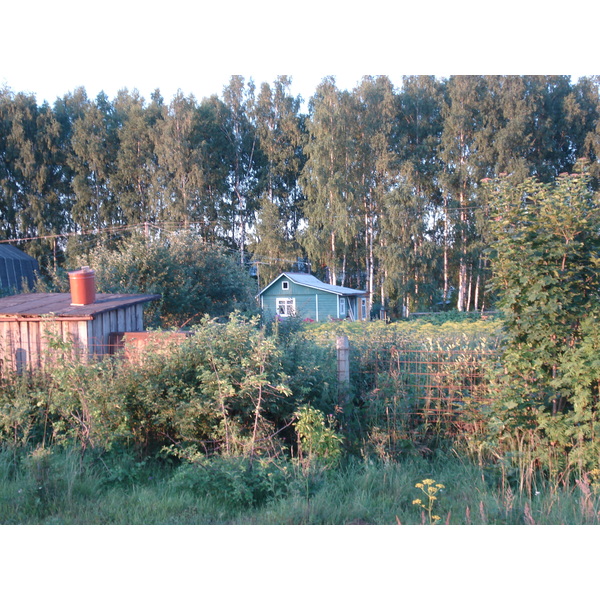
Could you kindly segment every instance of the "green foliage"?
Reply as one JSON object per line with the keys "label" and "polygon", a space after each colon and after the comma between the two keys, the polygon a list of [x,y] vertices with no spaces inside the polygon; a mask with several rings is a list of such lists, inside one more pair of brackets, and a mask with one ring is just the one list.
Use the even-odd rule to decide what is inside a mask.
{"label": "green foliage", "polygon": [[[262,289],[281,274],[282,265],[291,264],[297,261],[297,257],[300,253],[297,242],[290,240],[286,232],[286,224],[281,217],[281,210],[269,197],[263,197],[257,215],[257,222],[254,233],[250,237],[249,248],[257,265],[258,288]],[[268,264],[273,260],[275,264]]]}
{"label": "green foliage", "polygon": [[235,75],[220,94],[200,99],[178,92],[166,102],[157,89],[147,101],[136,91],[120,90],[112,100],[103,93],[90,99],[83,87],[67,93],[52,105],[37,103],[34,95],[0,88],[0,232],[5,240],[18,238],[47,274],[65,266],[65,247],[93,248],[100,241],[109,247],[127,231],[140,226],[197,230],[206,242],[234,249],[242,259],[252,251],[262,279],[279,271],[284,262],[310,257],[314,272],[326,279],[370,291],[370,307],[383,306],[389,315],[430,309],[456,290],[451,302],[462,312],[491,305],[483,293],[490,270],[483,253],[489,213],[479,179],[507,172],[520,182],[533,173],[545,182],[572,168],[578,158],[587,158],[598,186],[600,101],[597,77],[542,76],[454,76],[442,79],[431,76],[405,77],[397,90],[387,76],[366,76],[351,90],[340,90],[331,76],[324,79],[308,102],[308,114],[301,114],[301,98],[291,96],[291,77],[281,75],[271,84],[258,84]]}
{"label": "green foliage", "polygon": [[330,271],[329,283],[336,283],[345,248],[357,237],[357,198],[353,190],[355,179],[351,165],[356,164],[356,140],[352,135],[357,123],[356,113],[353,109],[353,99],[351,93],[337,89],[334,77],[326,77],[319,85],[310,103],[311,118],[307,122],[307,136],[304,149],[307,159],[299,179],[306,200],[303,205],[303,212],[312,226],[302,232],[302,244],[311,260],[318,264],[327,265]]}
{"label": "green foliage", "polygon": [[288,377],[288,384],[292,397],[298,399],[298,403],[308,403],[313,407],[330,415],[337,403],[336,352],[331,336],[323,343],[316,342],[307,330],[307,324],[297,317],[293,317],[283,320],[275,320],[268,323],[266,327],[267,331],[271,331],[281,349],[281,358],[283,367]]}
{"label": "green foliage", "polygon": [[438,323],[425,319],[388,323],[382,321],[366,322],[353,322],[343,321],[324,323],[313,323],[306,327],[306,336],[322,344],[338,335],[346,335],[359,356],[367,355],[372,349],[388,347],[392,345],[426,349],[426,350],[464,348],[496,348],[503,333],[501,329],[502,321],[495,319],[474,319],[464,317],[457,320],[451,319]]}
{"label": "green foliage", "polygon": [[302,151],[302,122],[299,117],[300,99],[291,97],[289,90],[291,79],[287,76],[279,76],[272,87],[263,82],[251,112],[256,124],[256,133],[265,161],[261,182],[264,190],[256,217],[256,224],[249,236],[249,248],[258,266],[258,281],[260,290],[281,272],[282,264],[295,262],[302,252],[299,246],[297,233],[302,214],[299,205],[301,197],[297,181],[304,159]]}
{"label": "green foliage", "polygon": [[278,349],[257,325],[257,318],[249,320],[234,314],[226,324],[205,317],[185,342],[168,344],[164,347],[148,348],[142,360],[119,368],[111,387],[127,417],[126,430],[138,447],[157,450],[168,442],[201,446],[211,452],[219,448],[228,454],[261,452],[273,444],[273,430],[281,424],[292,410],[293,400],[287,401],[286,376],[281,367]]}
{"label": "green foliage", "polygon": [[566,472],[570,468],[591,468],[597,460],[599,448],[597,444],[599,388],[597,320],[600,315],[600,208],[585,176],[565,174],[552,184],[543,184],[531,179],[515,186],[509,177],[491,184],[493,213],[491,255],[494,273],[492,284],[504,317],[505,338],[502,357],[502,371],[498,374],[492,424],[496,442],[502,448],[509,440],[530,438],[532,460],[553,472]]}
{"label": "green foliage", "polygon": [[178,467],[169,484],[176,491],[188,491],[198,496],[207,497],[213,502],[231,510],[236,510],[254,508],[286,496],[293,481],[293,473],[291,465],[285,461],[266,460],[252,461],[242,457],[214,457],[210,459],[198,455],[192,461]]}
{"label": "green foliage", "polygon": [[106,452],[131,447],[140,458],[156,454],[164,446],[202,448],[207,455],[219,452],[229,455],[278,455],[289,445],[295,443],[290,426],[298,405],[311,401],[326,410],[333,411],[335,365],[324,360],[327,353],[311,341],[291,335],[282,340],[266,333],[257,316],[249,319],[234,312],[225,324],[205,316],[185,340],[169,338],[169,332],[155,335],[142,353],[132,353],[128,361],[117,355],[87,362],[72,356],[72,349],[61,341],[53,342],[48,361],[53,367],[44,373],[10,376],[0,380],[0,443],[16,448],[37,444],[68,447],[75,445],[83,450]]}
{"label": "green foliage", "polygon": [[438,157],[443,123],[441,111],[445,85],[431,76],[403,77],[403,93],[398,97],[399,113],[404,115],[403,119],[396,120],[393,133],[396,141],[394,163],[397,167],[399,177],[398,184],[384,196],[381,208],[380,231],[381,241],[375,249],[380,269],[384,269],[387,274],[384,283],[389,301],[388,309],[398,307],[398,315],[403,316],[402,309],[417,310],[429,310],[433,304],[433,295],[440,285],[443,263],[440,253],[440,238],[443,234],[444,224],[440,218],[433,222],[425,216],[438,212],[440,203],[439,174],[444,166]]}
{"label": "green foliage", "polygon": [[449,323],[467,323],[483,321],[497,321],[500,316],[496,313],[489,313],[483,314],[480,312],[470,312],[451,310],[451,311],[432,313],[414,315],[410,315],[409,319],[422,324],[426,323],[439,326]]}
{"label": "green foliage", "polygon": [[[153,234],[149,236],[135,235],[120,242],[116,248],[100,245],[84,255],[76,254],[70,256],[70,265],[75,269],[85,263],[95,270],[97,291],[112,293],[136,293],[161,294],[161,299],[150,304],[145,311],[146,321],[149,326],[175,327],[199,321],[205,314],[215,317],[225,316],[237,309],[251,313],[256,312],[257,306],[254,296],[256,285],[232,254],[217,246],[206,244],[198,234],[186,231],[175,234]],[[61,289],[66,289],[66,273],[62,273]]]}
{"label": "green foliage", "polygon": [[334,465],[340,458],[342,450],[343,438],[340,434],[335,432],[335,419],[330,414],[327,424],[323,412],[306,405],[299,408],[295,414],[297,420],[295,427],[298,437],[300,458],[306,460],[309,464],[320,461],[327,465]]}
{"label": "green foliage", "polygon": [[100,480],[94,470],[77,449],[39,446],[33,448],[27,447],[18,450],[0,449],[0,523],[13,523],[40,522],[46,519],[51,519],[54,514],[67,512],[78,502],[90,502],[96,497],[101,488]]}
{"label": "green foliage", "polygon": [[[82,459],[78,451],[53,449],[51,453],[37,450],[0,451],[0,524],[298,524],[422,524],[422,517],[413,504],[415,497],[414,482],[425,479],[445,482],[443,503],[435,506],[441,523],[486,525],[561,524],[597,524],[600,505],[600,487],[597,469],[583,475],[577,483],[554,485],[545,480],[536,481],[531,494],[510,483],[498,468],[492,472],[489,465],[479,467],[453,455],[440,455],[428,459],[409,457],[395,463],[353,460],[322,472],[310,491],[309,505],[303,492],[307,477],[292,462],[283,460],[253,461],[237,458],[197,458],[182,465],[167,467],[151,462],[139,468],[121,453],[103,455],[102,462]],[[131,472],[131,478],[107,480],[108,468],[118,476],[118,464],[122,459],[124,471]]]}
{"label": "green foliage", "polygon": [[450,440],[468,442],[470,433],[461,415],[468,416],[471,427],[478,427],[481,403],[486,401],[487,361],[493,359],[501,337],[501,322],[495,319],[473,320],[462,318],[437,325],[420,319],[395,323],[375,322],[339,322],[312,324],[306,328],[306,336],[325,347],[337,335],[347,335],[350,341],[352,402],[342,408],[344,432],[348,434],[348,449],[354,453],[375,456],[382,460],[394,460],[403,455],[429,451],[438,446],[448,447]]}

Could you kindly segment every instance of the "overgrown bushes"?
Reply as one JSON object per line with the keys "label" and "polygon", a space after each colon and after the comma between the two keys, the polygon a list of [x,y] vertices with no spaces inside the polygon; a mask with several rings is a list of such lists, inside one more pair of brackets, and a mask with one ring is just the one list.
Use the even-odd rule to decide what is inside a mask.
{"label": "overgrown bushes", "polygon": [[[442,424],[435,414],[453,414],[479,401],[471,397],[474,378],[482,385],[485,374],[478,357],[497,343],[494,325],[484,321],[467,327],[406,324],[399,326],[374,323],[312,325],[289,322],[279,324],[273,329],[261,326],[257,317],[249,319],[235,312],[225,324],[205,317],[185,341],[174,342],[157,334],[142,356],[128,362],[116,357],[85,363],[64,360],[47,372],[3,380],[0,398],[0,441],[12,447],[58,446],[105,450],[132,449],[139,457],[154,456],[166,446],[185,460],[188,447],[206,454],[287,456],[299,450],[297,432],[293,426],[305,405],[318,412],[334,433],[344,437],[343,451],[391,460],[441,440],[454,427],[451,416]],[[350,401],[339,401],[335,356],[335,336],[346,332],[351,338],[352,375]]]}
{"label": "overgrown bushes", "polygon": [[202,448],[207,455],[219,452],[229,455],[277,454],[284,445],[296,441],[290,428],[297,408],[308,402],[330,414],[336,401],[335,365],[330,362],[333,357],[298,334],[293,339],[268,336],[256,317],[246,318],[235,312],[225,324],[205,316],[184,342],[169,341],[167,331],[134,360],[125,361],[118,357],[86,362],[64,360],[46,372],[22,376],[13,375],[1,382],[0,405],[0,443],[12,447],[59,445],[108,450],[117,446],[133,448],[139,456],[154,455],[166,446]]}
{"label": "overgrown bushes", "polygon": [[[119,358],[84,363],[61,362],[50,372],[3,379],[0,392],[0,474],[5,484],[0,503],[0,522],[53,522],[192,522],[356,522],[393,523],[396,515],[404,523],[421,522],[410,495],[415,483],[430,476],[445,485],[453,499],[439,504],[453,515],[449,522],[496,523],[547,522],[595,522],[599,470],[559,460],[565,453],[549,454],[549,444],[535,445],[537,431],[515,430],[509,439],[494,428],[499,423],[496,413],[484,413],[464,383],[472,369],[470,350],[494,349],[497,331],[486,321],[461,330],[446,326],[437,337],[430,325],[383,326],[379,324],[302,326],[290,323],[269,332],[259,321],[234,314],[226,324],[205,317],[186,341],[175,343],[157,337],[147,352],[127,362]],[[447,369],[426,376],[440,377],[455,390],[429,406],[406,385],[410,377],[416,385],[427,385],[428,378],[400,367],[410,352],[434,352],[448,355]],[[366,352],[360,361],[355,355],[356,380],[351,402],[338,403],[333,331],[350,333],[355,350]],[[460,483],[457,465],[477,471],[487,490],[478,505],[471,496],[475,483]],[[458,420],[435,421],[439,408],[453,408],[467,425],[479,424],[458,437]],[[566,492],[565,511],[554,517],[550,496],[560,488]],[[141,508],[137,509],[123,498],[134,493]],[[442,456],[455,458],[445,466],[435,466]],[[554,470],[539,470],[551,457]],[[402,341],[413,343],[402,356]],[[486,366],[477,374],[483,386]],[[382,479],[396,490],[393,498]],[[413,419],[418,408],[422,420]]]}
{"label": "overgrown bushes", "polygon": [[564,174],[551,184],[544,184],[532,179],[516,185],[509,176],[489,184],[491,199],[491,256],[493,268],[493,288],[502,312],[505,332],[501,363],[493,389],[493,401],[488,416],[490,426],[487,444],[504,459],[511,456],[524,476],[540,468],[554,476],[566,477],[569,472],[580,473],[596,467],[600,456],[598,405],[600,398],[600,347],[597,326],[600,315],[600,208],[597,196],[592,192],[589,178],[579,174]]}

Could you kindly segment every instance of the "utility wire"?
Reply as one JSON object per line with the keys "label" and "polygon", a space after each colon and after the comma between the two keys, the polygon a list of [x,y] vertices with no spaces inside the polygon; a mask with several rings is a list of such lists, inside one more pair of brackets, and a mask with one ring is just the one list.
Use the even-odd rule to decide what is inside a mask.
{"label": "utility wire", "polygon": [[[78,232],[70,232],[59,234],[51,234],[40,236],[22,237],[0,240],[0,244],[5,243],[24,242],[37,240],[63,238],[76,236],[89,235],[100,235],[108,233],[116,233],[128,231],[143,230],[151,228],[157,231],[164,231],[170,234],[177,233],[182,230],[187,229],[191,229],[197,225],[204,225],[204,222],[190,222],[185,227],[180,223],[174,221],[170,222],[153,223],[147,222],[131,225],[118,226],[92,230],[86,230]],[[252,263],[260,262],[271,265],[278,262],[282,263],[293,264],[299,263],[308,264],[306,260],[288,259],[273,256],[252,254],[253,259]],[[203,241],[204,245],[211,248],[218,248],[223,251],[234,254],[238,254],[239,250],[229,248]],[[169,227],[177,227],[178,229],[169,232]]]}

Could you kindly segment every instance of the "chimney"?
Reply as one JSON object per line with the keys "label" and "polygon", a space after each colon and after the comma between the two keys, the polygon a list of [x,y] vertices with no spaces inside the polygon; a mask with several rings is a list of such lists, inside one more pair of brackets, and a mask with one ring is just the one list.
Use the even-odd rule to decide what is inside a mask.
{"label": "chimney", "polygon": [[83,306],[95,303],[95,272],[87,266],[83,266],[78,271],[69,272],[69,277],[71,297],[71,306]]}

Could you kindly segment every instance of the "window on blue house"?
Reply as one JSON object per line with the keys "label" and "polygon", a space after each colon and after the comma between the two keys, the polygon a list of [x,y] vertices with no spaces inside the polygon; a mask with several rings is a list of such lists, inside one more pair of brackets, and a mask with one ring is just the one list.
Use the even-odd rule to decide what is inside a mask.
{"label": "window on blue house", "polygon": [[276,298],[276,312],[279,317],[287,317],[295,315],[295,299],[291,298]]}

